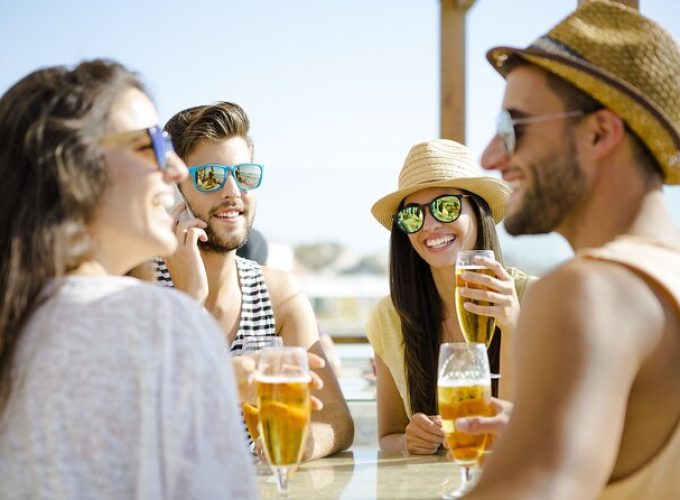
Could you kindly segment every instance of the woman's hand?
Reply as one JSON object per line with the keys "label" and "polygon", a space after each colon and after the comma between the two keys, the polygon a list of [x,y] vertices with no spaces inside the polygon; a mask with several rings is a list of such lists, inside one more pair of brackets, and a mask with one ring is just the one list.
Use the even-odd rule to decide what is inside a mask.
{"label": "woman's hand", "polygon": [[[238,356],[232,356],[232,365],[234,370],[240,401],[253,402],[256,398],[255,378],[257,363],[259,355],[258,352],[251,353]],[[324,359],[314,353],[308,352],[308,363],[310,370],[311,381],[310,385],[313,390],[321,389],[323,386],[323,380],[312,370],[325,367],[325,363]],[[310,399],[313,411],[317,411],[323,409],[323,402],[311,394]]]}
{"label": "woman's hand", "polygon": [[407,452],[413,454],[435,454],[444,440],[444,433],[441,424],[441,417],[437,415],[433,416],[428,416],[422,413],[417,413],[412,416],[408,425],[406,426],[404,436],[404,447]]}
{"label": "woman's hand", "polygon": [[176,252],[172,255],[164,258],[174,285],[178,289],[190,295],[203,306],[209,292],[207,276],[204,264],[198,248],[198,239],[204,242],[208,239],[205,229],[208,223],[196,218],[181,221],[180,217],[186,206],[185,202],[180,202],[170,213],[175,221],[178,244]]}
{"label": "woman's hand", "polygon": [[520,311],[520,306],[513,279],[503,266],[495,260],[483,257],[476,257],[475,262],[494,271],[495,277],[469,271],[464,272],[461,277],[465,282],[481,288],[461,287],[459,291],[460,295],[469,299],[488,301],[492,304],[488,306],[478,305],[468,301],[464,303],[465,310],[475,314],[494,317],[497,325],[504,331],[514,331]]}

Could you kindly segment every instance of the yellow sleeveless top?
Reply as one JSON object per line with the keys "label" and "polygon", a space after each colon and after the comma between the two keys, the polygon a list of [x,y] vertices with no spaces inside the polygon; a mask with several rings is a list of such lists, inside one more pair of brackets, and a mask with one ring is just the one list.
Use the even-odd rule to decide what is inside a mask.
{"label": "yellow sleeveless top", "polygon": [[[380,357],[390,371],[402,400],[405,412],[409,419],[412,415],[406,380],[406,368],[404,362],[404,345],[400,320],[389,295],[379,301],[372,313],[367,324],[366,333],[376,355]],[[521,301],[524,294],[530,283],[534,282],[536,278],[528,275],[515,268],[507,268],[508,272],[514,279],[519,300]],[[503,353],[508,351],[503,349],[501,353],[501,369],[509,364],[509,360],[503,359]],[[433,391],[436,386],[436,379],[433,383]]]}
{"label": "yellow sleeveless top", "polygon": [[[680,248],[675,248],[651,241],[630,236],[623,236],[600,248],[587,250],[579,253],[579,257],[617,262],[637,271],[649,282],[661,287],[675,303],[680,314]],[[637,500],[642,499],[665,500],[676,500],[680,498],[680,420],[675,430],[659,453],[633,474],[607,485],[599,500]]]}

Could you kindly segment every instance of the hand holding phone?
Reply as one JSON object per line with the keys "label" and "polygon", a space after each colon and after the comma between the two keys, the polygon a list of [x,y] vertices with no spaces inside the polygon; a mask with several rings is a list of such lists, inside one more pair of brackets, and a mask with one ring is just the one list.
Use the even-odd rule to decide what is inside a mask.
{"label": "hand holding phone", "polygon": [[180,215],[180,220],[186,220],[196,218],[196,217],[191,208],[188,202],[176,184],[175,183],[176,198],[178,202],[184,202],[185,206],[185,210]]}

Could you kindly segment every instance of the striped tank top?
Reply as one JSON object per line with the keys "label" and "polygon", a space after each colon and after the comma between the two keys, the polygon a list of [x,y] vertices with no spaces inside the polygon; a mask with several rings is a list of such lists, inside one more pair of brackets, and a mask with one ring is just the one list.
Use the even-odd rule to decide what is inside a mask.
{"label": "striped tank top", "polygon": [[[239,279],[242,298],[239,327],[230,347],[231,354],[238,355],[242,350],[244,342],[247,337],[262,338],[276,336],[275,323],[271,302],[266,283],[264,279],[260,265],[254,261],[237,256],[235,258]],[[168,270],[163,260],[159,258],[155,262],[155,276],[158,283],[165,286],[174,286]]]}

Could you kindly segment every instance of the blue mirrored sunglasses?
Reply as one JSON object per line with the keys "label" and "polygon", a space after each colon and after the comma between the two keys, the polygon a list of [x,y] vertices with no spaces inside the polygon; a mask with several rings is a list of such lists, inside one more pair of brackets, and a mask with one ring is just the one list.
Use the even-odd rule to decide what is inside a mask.
{"label": "blue mirrored sunglasses", "polygon": [[231,172],[237,185],[242,190],[250,190],[258,188],[262,181],[264,166],[260,164],[252,163],[244,163],[233,165],[211,164],[204,164],[193,166],[188,169],[193,181],[195,189],[200,192],[213,192],[223,188]]}
{"label": "blue mirrored sunglasses", "polygon": [[168,165],[168,158],[170,154],[174,152],[171,139],[168,133],[164,131],[158,126],[154,126],[147,129],[146,130],[150,138],[153,149],[158,165],[161,170],[165,170]]}

